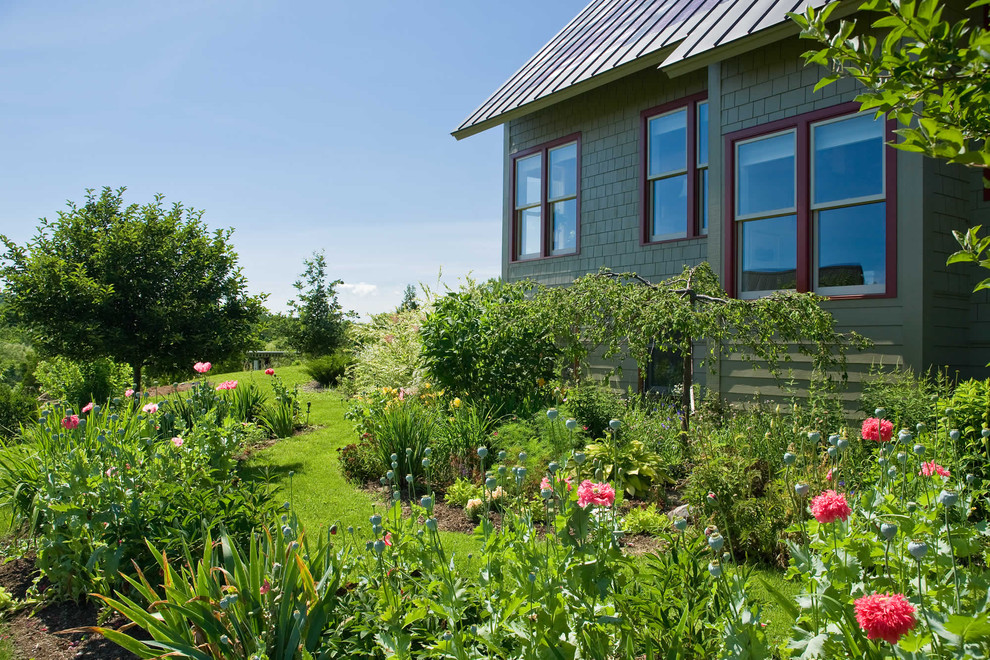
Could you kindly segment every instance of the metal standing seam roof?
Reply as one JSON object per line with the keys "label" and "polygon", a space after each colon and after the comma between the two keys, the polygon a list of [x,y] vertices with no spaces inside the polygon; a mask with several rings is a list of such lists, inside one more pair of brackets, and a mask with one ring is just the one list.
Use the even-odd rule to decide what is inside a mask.
{"label": "metal standing seam roof", "polygon": [[[505,122],[513,116],[537,109],[536,101],[547,101],[567,90],[576,93],[575,86],[594,83],[597,76],[603,83],[609,81],[605,74],[640,63],[642,68],[652,65],[685,69],[685,61],[724,45],[788,22],[787,12],[803,12],[809,5],[822,6],[829,0],[594,0],[584,9],[465,120],[452,134],[459,140]],[[797,26],[784,25],[795,32]]]}
{"label": "metal standing seam roof", "polygon": [[687,36],[692,25],[711,8],[732,0],[593,0],[586,7],[464,121],[452,134],[459,139],[482,131],[505,121],[505,114],[616,69],[653,55]]}

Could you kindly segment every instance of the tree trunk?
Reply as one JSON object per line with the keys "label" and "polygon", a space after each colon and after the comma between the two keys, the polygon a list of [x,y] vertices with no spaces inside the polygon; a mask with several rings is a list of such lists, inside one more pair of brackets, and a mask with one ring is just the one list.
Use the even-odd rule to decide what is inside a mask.
{"label": "tree trunk", "polygon": [[140,393],[141,389],[142,363],[137,363],[132,366],[133,374],[133,386],[136,393]]}
{"label": "tree trunk", "polygon": [[682,392],[682,431],[687,432],[689,429],[689,423],[690,415],[694,409],[693,400],[693,342],[689,342],[688,347],[683,357]]}

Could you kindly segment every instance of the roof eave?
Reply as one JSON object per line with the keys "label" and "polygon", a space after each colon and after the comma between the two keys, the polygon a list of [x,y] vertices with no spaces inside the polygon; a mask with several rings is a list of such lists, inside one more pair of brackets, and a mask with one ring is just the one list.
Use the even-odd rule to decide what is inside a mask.
{"label": "roof eave", "polygon": [[672,44],[637,59],[606,71],[600,74],[518,107],[485,120],[456,130],[450,134],[456,139],[460,140],[480,133],[517,118],[533,113],[612,82],[637,71],[660,66],[675,48],[677,44]]}

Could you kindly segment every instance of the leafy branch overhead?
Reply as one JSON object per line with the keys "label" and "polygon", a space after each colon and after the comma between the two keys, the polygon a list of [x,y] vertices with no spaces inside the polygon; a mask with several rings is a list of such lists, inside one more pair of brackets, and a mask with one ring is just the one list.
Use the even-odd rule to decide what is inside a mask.
{"label": "leafy branch overhead", "polygon": [[981,27],[980,8],[990,5],[990,0],[977,0],[968,7],[966,16],[945,17],[953,11],[937,0],[867,0],[858,9],[880,15],[865,28],[858,20],[842,20],[836,25],[828,20],[842,3],[834,2],[819,10],[810,6],[804,14],[789,14],[802,30],[802,37],[817,40],[823,47],[803,54],[807,64],[821,64],[829,73],[816,85],[816,90],[843,78],[855,78],[867,88],[857,99],[865,110],[874,110],[894,116],[902,127],[896,131],[901,137],[897,148],[969,166],[990,166],[990,87],[987,83],[990,66],[990,31]]}

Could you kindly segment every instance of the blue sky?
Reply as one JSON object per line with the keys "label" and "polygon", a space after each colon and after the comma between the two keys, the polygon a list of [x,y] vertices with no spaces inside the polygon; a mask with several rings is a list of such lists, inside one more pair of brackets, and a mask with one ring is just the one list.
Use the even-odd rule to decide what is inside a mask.
{"label": "blue sky", "polygon": [[269,308],[282,310],[306,257],[324,248],[332,277],[345,280],[340,302],[362,314],[394,308],[407,282],[435,284],[441,268],[449,284],[469,272],[482,279],[499,273],[502,133],[500,127],[457,143],[448,133],[584,6],[585,1],[403,2],[26,2],[3,0],[0,7],[0,231],[21,243],[29,239],[39,217],[54,218],[67,199],[81,201],[86,188],[127,186],[127,201],[145,203],[156,193],[206,211],[204,219],[211,227],[233,227],[235,244],[252,291],[270,293]]}

